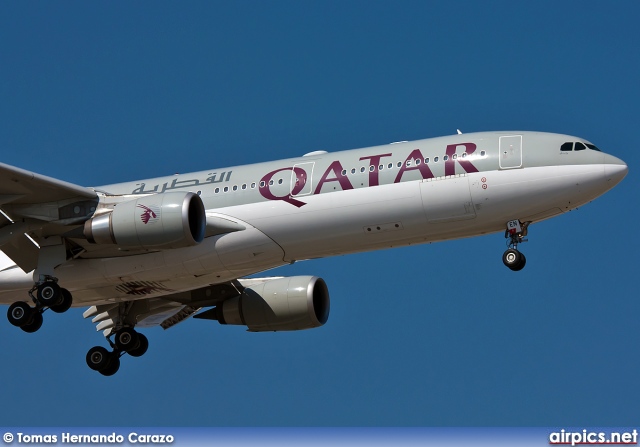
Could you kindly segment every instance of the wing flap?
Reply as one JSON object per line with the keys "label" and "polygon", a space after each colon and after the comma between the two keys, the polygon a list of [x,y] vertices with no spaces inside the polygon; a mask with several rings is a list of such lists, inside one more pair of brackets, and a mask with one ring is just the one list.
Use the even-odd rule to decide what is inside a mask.
{"label": "wing flap", "polygon": [[39,248],[35,245],[33,241],[24,234],[28,229],[27,225],[23,223],[13,223],[4,213],[0,212],[0,249],[17,265],[26,272],[36,269],[39,252]]}
{"label": "wing flap", "polygon": [[156,298],[150,298],[97,305],[88,308],[83,314],[83,318],[92,318],[92,322],[96,323],[98,331],[104,331],[104,335],[108,336],[116,330],[124,326],[152,327],[157,326],[167,329],[193,316],[203,308],[213,306],[225,300],[241,294],[243,287],[237,280],[225,283],[217,284],[189,291],[175,293]]}
{"label": "wing flap", "polygon": [[39,247],[29,238],[24,234],[14,236],[7,242],[3,244],[0,248],[3,252],[25,272],[29,272],[33,270],[37,267],[39,252]]}

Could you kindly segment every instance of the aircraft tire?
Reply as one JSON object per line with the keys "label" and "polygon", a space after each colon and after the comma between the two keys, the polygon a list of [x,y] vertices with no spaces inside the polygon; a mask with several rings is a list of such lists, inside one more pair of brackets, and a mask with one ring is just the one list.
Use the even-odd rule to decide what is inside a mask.
{"label": "aircraft tire", "polygon": [[89,367],[90,368],[97,371],[102,371],[109,367],[110,364],[113,359],[112,354],[105,348],[101,346],[95,346],[89,350],[86,356],[86,362]]}
{"label": "aircraft tire", "polygon": [[522,262],[523,255],[517,250],[513,249],[509,249],[504,252],[502,259],[505,266],[512,270],[516,271],[525,266],[519,267]]}
{"label": "aircraft tire", "polygon": [[40,304],[44,306],[51,307],[60,304],[63,299],[60,288],[56,282],[48,281],[41,284],[37,287],[37,298]]}
{"label": "aircraft tire", "polygon": [[21,327],[29,323],[32,319],[34,310],[25,302],[14,302],[9,308],[7,312],[7,317],[10,323],[15,326]]}
{"label": "aircraft tire", "polygon": [[519,271],[523,269],[525,267],[526,263],[526,258],[524,254],[522,253],[520,253],[521,258],[519,264],[511,268],[514,271]]}
{"label": "aircraft tire", "polygon": [[115,374],[119,369],[120,365],[120,361],[119,357],[117,353],[114,352],[110,354],[112,356],[110,364],[105,368],[98,371],[101,374],[105,376],[111,376]]}
{"label": "aircraft tire", "polygon": [[71,306],[73,301],[71,293],[65,288],[61,288],[60,291],[62,296],[62,300],[59,304],[53,305],[50,307],[53,312],[59,313],[63,313],[67,311]]}
{"label": "aircraft tire", "polygon": [[34,333],[40,329],[43,323],[43,317],[41,313],[33,309],[32,311],[33,315],[32,316],[31,321],[24,325],[20,326],[23,331],[29,333]]}
{"label": "aircraft tire", "polygon": [[132,328],[123,328],[116,332],[115,337],[115,343],[117,348],[128,353],[134,350],[140,346],[140,334]]}
{"label": "aircraft tire", "polygon": [[149,343],[147,337],[140,333],[138,333],[139,341],[139,346],[136,348],[129,351],[128,354],[134,357],[139,357],[146,353],[147,350],[149,346]]}

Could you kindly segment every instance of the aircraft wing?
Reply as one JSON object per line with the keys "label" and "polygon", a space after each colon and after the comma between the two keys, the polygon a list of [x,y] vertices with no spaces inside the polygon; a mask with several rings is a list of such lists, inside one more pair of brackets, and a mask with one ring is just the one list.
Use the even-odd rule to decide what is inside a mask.
{"label": "aircraft wing", "polygon": [[45,228],[48,234],[56,234],[55,230],[46,227],[67,225],[84,220],[93,210],[98,200],[97,194],[91,189],[0,163],[0,249],[20,267],[26,272],[33,270],[37,264],[39,248],[37,242],[39,236]]}
{"label": "aircraft wing", "polygon": [[2,163],[0,163],[0,206],[9,203],[14,204],[35,204],[64,201],[71,199],[81,199],[88,200],[97,198],[96,193],[91,189],[28,171]]}

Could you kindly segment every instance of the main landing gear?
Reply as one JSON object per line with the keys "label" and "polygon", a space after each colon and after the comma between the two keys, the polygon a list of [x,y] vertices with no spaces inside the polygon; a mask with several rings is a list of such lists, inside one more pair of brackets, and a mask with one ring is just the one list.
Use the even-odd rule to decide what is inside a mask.
{"label": "main landing gear", "polygon": [[27,302],[15,302],[9,308],[7,314],[7,318],[12,325],[19,327],[24,331],[30,333],[36,332],[43,325],[43,312],[48,309],[58,313],[64,313],[72,306],[72,295],[68,290],[60,287],[57,283],[57,279],[52,277],[47,276],[44,281],[38,283],[28,292],[31,299],[35,306],[31,307]]}
{"label": "main landing gear", "polygon": [[518,220],[512,220],[507,223],[507,229],[505,232],[505,236],[508,240],[507,244],[508,248],[503,254],[502,259],[505,266],[514,271],[522,270],[526,264],[526,256],[517,249],[519,243],[527,242],[525,238],[528,232],[528,227],[531,222],[526,222],[522,223]]}
{"label": "main landing gear", "polygon": [[[130,327],[123,327],[114,333],[108,336],[107,339],[112,348],[112,352],[101,346],[96,346],[90,349],[86,356],[86,362],[89,367],[105,376],[110,376],[116,373],[120,366],[120,357],[125,353],[135,357],[140,357],[147,351],[149,344],[147,337]],[[114,341],[110,340],[113,335]]]}

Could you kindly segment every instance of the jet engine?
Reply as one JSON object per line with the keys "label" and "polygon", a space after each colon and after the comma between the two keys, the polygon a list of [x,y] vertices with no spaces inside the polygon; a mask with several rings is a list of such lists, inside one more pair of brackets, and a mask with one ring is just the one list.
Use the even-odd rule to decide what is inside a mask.
{"label": "jet engine", "polygon": [[206,216],[204,206],[200,197],[193,193],[172,192],[146,196],[133,200],[118,203],[111,212],[100,214],[85,222],[84,234],[89,242],[97,244],[116,244],[124,247],[147,248],[178,248],[196,245],[204,239],[206,227]]}
{"label": "jet engine", "polygon": [[245,325],[251,332],[280,331],[290,331],[314,328],[324,325],[328,319],[330,306],[330,301],[327,286],[323,279],[312,276],[298,276],[273,279],[246,288],[241,295],[227,300],[216,307],[216,319],[222,324]]}

